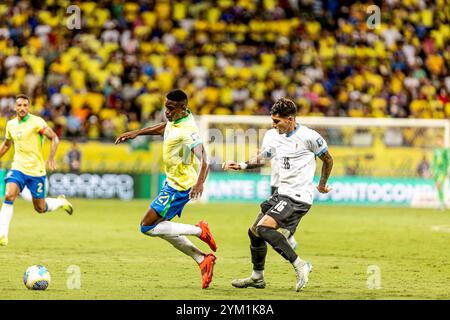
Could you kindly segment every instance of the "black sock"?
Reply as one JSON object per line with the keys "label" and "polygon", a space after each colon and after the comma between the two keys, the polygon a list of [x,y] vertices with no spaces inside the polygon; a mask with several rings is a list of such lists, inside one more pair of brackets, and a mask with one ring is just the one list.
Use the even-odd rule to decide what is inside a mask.
{"label": "black sock", "polygon": [[279,232],[272,228],[267,227],[263,226],[258,226],[257,228],[258,234],[274,248],[274,250],[284,257],[286,259],[292,263],[298,258],[298,256],[289,244],[286,238]]}
{"label": "black sock", "polygon": [[265,240],[260,237],[256,236],[249,228],[248,233],[251,243],[250,247],[252,259],[253,266],[253,270],[257,271],[261,271],[264,270],[265,263],[265,259],[267,252],[267,246]]}

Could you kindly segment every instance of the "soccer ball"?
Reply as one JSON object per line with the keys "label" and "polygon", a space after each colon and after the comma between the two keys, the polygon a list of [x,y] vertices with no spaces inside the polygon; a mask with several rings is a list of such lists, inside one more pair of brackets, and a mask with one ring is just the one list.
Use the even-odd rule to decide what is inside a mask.
{"label": "soccer ball", "polygon": [[28,268],[25,272],[23,280],[26,287],[31,290],[45,290],[49,286],[51,279],[50,273],[44,266],[40,265],[33,265]]}

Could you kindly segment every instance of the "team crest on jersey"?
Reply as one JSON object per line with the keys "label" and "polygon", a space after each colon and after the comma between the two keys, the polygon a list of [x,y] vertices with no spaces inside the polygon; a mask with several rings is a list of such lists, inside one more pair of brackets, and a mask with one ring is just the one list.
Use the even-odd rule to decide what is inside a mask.
{"label": "team crest on jersey", "polygon": [[17,139],[20,139],[18,140],[22,139],[22,133],[23,132],[19,131],[17,133]]}
{"label": "team crest on jersey", "polygon": [[318,138],[316,141],[318,146],[321,147],[322,146],[324,142],[322,138]]}
{"label": "team crest on jersey", "polygon": [[191,137],[193,140],[194,141],[196,141],[200,139],[199,135],[197,133],[193,133],[192,132]]}

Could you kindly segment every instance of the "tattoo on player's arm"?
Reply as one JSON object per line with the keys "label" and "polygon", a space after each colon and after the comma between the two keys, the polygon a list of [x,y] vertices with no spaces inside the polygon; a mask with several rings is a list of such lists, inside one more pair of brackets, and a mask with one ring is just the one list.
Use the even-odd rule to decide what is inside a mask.
{"label": "tattoo on player's arm", "polygon": [[326,185],[327,182],[331,172],[333,165],[333,159],[331,155],[328,151],[327,151],[318,157],[322,160],[323,163],[321,172],[320,185]]}
{"label": "tattoo on player's arm", "polygon": [[265,153],[264,149],[263,151],[259,153],[255,156],[249,160],[245,162],[247,166],[246,165],[246,169],[253,169],[265,166],[265,158],[264,151]]}
{"label": "tattoo on player's arm", "polygon": [[248,163],[248,160],[247,163],[246,161],[247,165],[246,169],[253,169],[257,168],[262,167],[266,164],[262,163]]}

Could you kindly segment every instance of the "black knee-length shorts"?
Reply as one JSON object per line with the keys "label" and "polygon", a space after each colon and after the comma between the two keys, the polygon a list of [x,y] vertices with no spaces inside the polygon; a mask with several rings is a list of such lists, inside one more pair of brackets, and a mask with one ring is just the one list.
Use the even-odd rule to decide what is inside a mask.
{"label": "black knee-length shorts", "polygon": [[287,196],[278,194],[276,191],[270,198],[263,202],[262,202],[260,206],[263,214],[266,214],[272,217],[279,225],[279,226],[288,230],[293,234],[294,234],[297,227],[302,217],[308,212],[312,205],[305,203],[296,201],[291,198]]}

